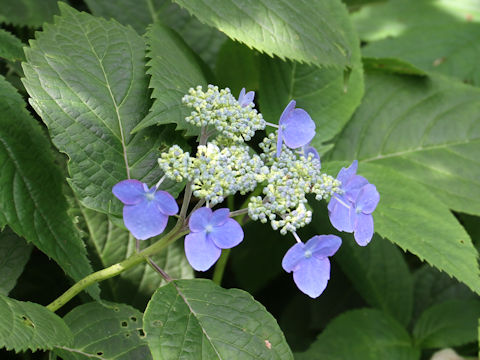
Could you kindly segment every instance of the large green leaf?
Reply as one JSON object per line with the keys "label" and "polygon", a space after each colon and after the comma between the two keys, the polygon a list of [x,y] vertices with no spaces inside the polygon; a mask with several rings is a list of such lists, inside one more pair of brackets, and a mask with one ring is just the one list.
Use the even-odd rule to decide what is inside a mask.
{"label": "large green leaf", "polygon": [[137,131],[149,126],[170,123],[176,123],[176,130],[186,130],[186,135],[194,135],[199,133],[199,128],[186,122],[184,118],[190,114],[191,110],[182,104],[182,97],[187,93],[189,88],[199,85],[207,85],[201,69],[193,53],[177,34],[160,24],[156,23],[151,26],[146,34],[148,46],[147,55],[150,59],[147,73],[151,75],[150,87],[153,89],[152,96],[155,100],[147,117],[140,122],[133,131]]}
{"label": "large green leaf", "polygon": [[185,10],[170,0],[165,0],[164,4],[158,13],[158,16],[161,22],[170,27],[180,34],[185,41],[195,52],[199,56],[211,67],[215,64],[216,58],[221,45],[227,38],[224,34],[214,27],[208,26],[202,23],[192,16]]}
{"label": "large green leaf", "polygon": [[346,39],[352,51],[352,67],[349,73],[344,73],[343,69],[328,67],[321,68],[293,62],[282,61],[278,58],[270,58],[264,55],[261,60],[260,101],[260,107],[265,120],[276,124],[286,105],[293,99],[297,101],[297,107],[305,109],[316,123],[316,134],[311,143],[320,150],[323,143],[331,139],[340,132],[352,115],[354,111],[360,103],[364,90],[363,72],[358,39],[354,33],[347,33]]}
{"label": "large green leaf", "polygon": [[215,58],[220,46],[225,39],[225,35],[216,29],[201,23],[187,12],[176,4],[168,0],[118,0],[113,2],[109,0],[86,0],[87,4],[94,15],[109,18],[113,18],[125,25],[130,25],[141,34],[144,33],[148,25],[154,22],[160,22],[172,28],[180,34],[188,45],[207,63],[212,64],[215,62]]}
{"label": "large green leaf", "polygon": [[7,295],[12,290],[16,283],[18,278],[21,274],[30,256],[32,246],[26,243],[25,240],[14,234],[9,228],[5,228],[0,234],[0,272],[2,275],[0,281],[0,294]]}
{"label": "large green leaf", "polygon": [[240,92],[242,88],[246,88],[247,91],[258,90],[260,83],[260,54],[244,45],[229,39],[222,45],[219,51],[215,70],[219,87],[229,87],[233,95],[237,96]]}
{"label": "large green leaf", "polygon": [[224,290],[208,280],[202,279],[182,280],[172,282],[156,291],[145,312],[144,319],[144,328],[149,346],[154,360],[179,358],[186,359],[293,359],[292,354],[275,320],[262,305],[257,302],[246,292],[236,289]]}
{"label": "large green leaf", "polygon": [[418,318],[423,311],[435,304],[449,300],[464,300],[477,298],[479,296],[474,293],[466,286],[448,275],[426,264],[414,272],[414,307],[413,316],[414,320]]}
{"label": "large green leaf", "polygon": [[0,29],[0,57],[11,61],[24,60],[23,46],[22,42],[16,37],[9,32],[2,29]]}
{"label": "large green leaf", "polygon": [[405,329],[393,319],[377,310],[369,309],[362,309],[344,313],[333,320],[306,352],[294,356],[296,360],[352,360],[415,360],[420,358],[420,351],[413,346],[411,338]]}
{"label": "large green leaf", "polygon": [[[96,264],[99,270],[119,262],[134,254],[136,250],[136,241],[126,229],[118,227],[109,219],[107,215],[80,207],[81,214],[84,220],[83,227],[87,235],[87,245],[92,258],[97,260]],[[128,303],[143,310],[156,289],[165,283],[162,277],[147,263],[143,263],[123,273],[118,277],[104,283],[110,294],[115,301]],[[152,260],[170,276],[175,279],[184,278],[193,278],[193,271],[184,254],[182,241],[177,241],[165,249],[162,253],[152,256]],[[142,249],[159,239],[154,238],[140,243]]]}
{"label": "large green leaf", "polygon": [[414,327],[413,335],[418,346],[425,348],[440,348],[458,346],[476,341],[477,337],[477,330],[478,318],[480,318],[480,300],[457,300],[440,303],[433,306],[426,310],[420,317]]}
{"label": "large green leaf", "polygon": [[[375,227],[375,232],[400,246],[403,250],[407,250],[441,270],[456,278],[467,285],[474,291],[480,294],[480,273],[477,260],[478,254],[466,232],[445,205],[424,186],[389,167],[366,163],[359,163],[359,173],[367,178],[371,183],[375,184],[380,194],[380,201],[373,215]],[[325,163],[324,168],[329,173],[335,173],[333,169],[340,169],[339,164]]]}
{"label": "large green leaf", "polygon": [[[385,3],[365,7],[353,16],[354,22],[357,26],[363,39],[378,40],[367,45],[363,50],[364,55],[370,57],[384,57],[399,58],[427,71],[436,71],[459,78],[464,81],[480,85],[480,68],[476,60],[480,55],[480,50],[477,40],[480,35],[480,26],[479,22],[480,10],[477,3],[467,0],[393,0]],[[387,38],[382,38],[386,35],[391,35]]]}
{"label": "large green leaf", "polygon": [[335,261],[339,262],[343,270],[350,279],[355,288],[370,305],[377,307],[407,327],[411,317],[413,304],[413,280],[407,264],[398,248],[387,240],[376,236],[368,246],[362,248],[356,244],[350,235],[343,243],[339,251],[335,256]]}
{"label": "large green leaf", "polygon": [[480,166],[478,166],[478,156],[480,147],[480,89],[438,76],[424,77],[409,77],[373,72],[368,74],[366,92],[363,102],[345,129],[333,152],[333,159],[356,160],[385,165],[395,169],[410,178],[425,185],[450,208],[462,212],[480,215]]}
{"label": "large green leaf", "polygon": [[13,349],[17,352],[24,351],[28,349],[34,351],[51,349],[58,346],[69,346],[73,340],[71,331],[62,319],[52,312],[39,304],[19,301],[0,295],[0,347],[5,347],[8,351]]}
{"label": "large green leaf", "polygon": [[[67,274],[77,281],[90,273],[92,269],[86,256],[86,250],[72,221],[67,214],[67,202],[62,190],[63,176],[55,164],[50,145],[41,128],[25,109],[25,103],[15,89],[0,75],[0,166],[2,170],[0,180],[0,226],[9,225],[14,232],[23,237],[57,262]],[[91,295],[98,295],[98,288],[93,288]]]}
{"label": "large green leaf", "polygon": [[217,28],[232,38],[269,55],[276,55],[280,57],[317,65],[328,65],[338,67],[343,67],[350,64],[352,49],[347,38],[353,30],[345,6],[338,0],[317,0],[313,1],[299,0],[293,3],[286,0],[271,1],[263,0],[243,0],[239,1],[229,0],[201,0],[195,1],[173,0],[186,9],[204,23]]}
{"label": "large green leaf", "polygon": [[122,24],[127,25],[131,25],[139,34],[143,34],[145,31],[147,26],[158,19],[158,9],[165,0],[118,0],[114,1],[106,0],[85,0],[93,15],[97,16],[101,16],[107,19],[113,18]]}
{"label": "large green leaf", "polygon": [[[70,184],[83,204],[88,207],[99,211],[120,214],[121,206],[120,201],[111,202],[113,198],[111,191],[113,185],[127,178],[135,178],[152,185],[162,176],[157,164],[159,147],[172,139],[171,130],[164,127],[132,135],[131,131],[149,110],[149,98],[144,56],[145,47],[144,40],[132,30],[113,21],[109,21],[79,12],[61,3],[62,17],[57,17],[54,25],[47,25],[26,50],[27,63],[23,64],[25,75],[24,84],[30,96],[30,103],[48,126],[54,144],[69,156],[68,170],[71,177]],[[179,186],[168,181],[165,185],[166,190],[174,190]]]}
{"label": "large green leaf", "polygon": [[142,313],[128,305],[122,304],[106,303],[102,304],[93,302],[75,308],[64,317],[66,324],[70,327],[74,337],[73,345],[67,346],[58,346],[54,353],[65,360],[87,360],[91,359],[114,360],[147,360],[152,359],[145,338],[142,328]]}
{"label": "large green leaf", "polygon": [[51,21],[54,15],[58,13],[57,0],[44,0],[40,1],[34,0],[17,0],[13,1],[9,0],[0,0],[0,22],[23,26],[39,26],[46,22]]}

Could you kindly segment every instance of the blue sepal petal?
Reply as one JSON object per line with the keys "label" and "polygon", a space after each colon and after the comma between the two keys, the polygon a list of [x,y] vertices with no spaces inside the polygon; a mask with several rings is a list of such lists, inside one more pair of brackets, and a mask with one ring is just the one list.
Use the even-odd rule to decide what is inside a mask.
{"label": "blue sepal petal", "polygon": [[124,205],[123,214],[124,224],[136,239],[143,240],[159,235],[164,231],[168,221],[168,216],[160,212],[155,203],[146,200],[138,204],[125,206]]}
{"label": "blue sepal petal", "polygon": [[137,180],[131,179],[127,179],[129,180],[124,180],[120,182],[113,186],[112,191],[115,196],[125,205],[133,205],[137,204],[145,199],[144,184]]}
{"label": "blue sepal petal", "polygon": [[185,248],[185,253],[188,261],[193,268],[198,271],[206,271],[217,261],[221,254],[221,249],[216,246],[213,241],[208,239],[205,232],[196,232],[186,235],[184,244]]}

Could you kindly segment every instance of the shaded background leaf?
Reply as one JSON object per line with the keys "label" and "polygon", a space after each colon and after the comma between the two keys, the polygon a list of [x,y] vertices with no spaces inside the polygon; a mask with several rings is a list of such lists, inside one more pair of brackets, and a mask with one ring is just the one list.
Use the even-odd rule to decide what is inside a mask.
{"label": "shaded background leaf", "polygon": [[0,347],[5,347],[8,351],[13,349],[18,352],[29,349],[33,351],[40,349],[44,350],[51,349],[57,346],[69,346],[73,339],[71,331],[61,318],[46,308],[38,304],[19,301],[0,295]]}
{"label": "shaded background leaf", "polygon": [[73,334],[73,344],[69,346],[58,346],[54,353],[65,360],[84,360],[93,358],[111,360],[146,360],[153,359],[147,346],[142,328],[142,313],[127,305],[123,304],[91,302],[77,307],[67,314],[64,318],[66,324],[70,327]]}
{"label": "shaded background leaf", "polygon": [[305,353],[295,354],[295,359],[302,360],[349,360],[353,357],[357,360],[380,360],[384,359],[395,360],[413,360],[420,359],[420,350],[414,347],[410,336],[402,326],[390,317],[377,310],[369,309],[362,309],[344,313],[333,320]]}
{"label": "shaded background leaf", "polygon": [[30,257],[32,246],[26,243],[25,240],[19,237],[9,228],[6,226],[0,234],[0,272],[2,275],[0,281],[0,294],[7,295],[12,290],[16,283]]}
{"label": "shaded background leaf", "polygon": [[[50,145],[40,127],[26,110],[24,101],[16,90],[0,75],[0,165],[2,172],[0,179],[0,226],[8,224],[14,232],[23,237],[55,260],[70,277],[77,281],[91,272],[91,267],[87,258],[85,247],[72,221],[67,214],[68,204],[62,191],[63,177],[55,163],[52,154]],[[91,295],[98,296],[98,287],[91,287],[89,291]]]}
{"label": "shaded background leaf", "polygon": [[176,130],[186,130],[186,135],[199,135],[199,128],[185,121],[185,117],[190,115],[191,109],[182,104],[182,97],[187,93],[189,88],[199,85],[206,86],[206,82],[201,69],[194,54],[180,37],[170,29],[156,22],[151,26],[146,35],[148,47],[147,54],[149,59],[147,73],[151,76],[150,85],[152,89],[152,98],[155,99],[148,115],[135,127],[134,132],[152,125],[159,125],[171,123],[176,124]]}
{"label": "shaded background leaf", "polygon": [[58,14],[59,10],[57,4],[57,0],[44,0],[40,1],[34,0],[18,0],[14,1],[6,0],[0,0],[0,23],[2,22],[15,25],[36,27],[41,25],[45,22],[49,22],[53,19],[53,15]]}
{"label": "shaded background leaf", "polygon": [[441,348],[457,346],[476,341],[477,337],[477,327],[480,316],[480,300],[453,300],[434,305],[423,312],[415,325],[413,331],[413,335],[418,346],[425,348]]}

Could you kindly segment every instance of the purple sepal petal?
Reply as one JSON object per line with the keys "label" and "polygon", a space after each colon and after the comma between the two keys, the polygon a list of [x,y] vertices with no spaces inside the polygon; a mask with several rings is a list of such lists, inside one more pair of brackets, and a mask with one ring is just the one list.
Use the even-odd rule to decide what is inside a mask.
{"label": "purple sepal petal", "polygon": [[229,218],[228,217],[227,221],[220,226],[212,228],[214,229],[206,236],[211,239],[215,244],[217,246],[222,249],[226,249],[231,248],[239,244],[243,240],[244,234],[243,230],[239,223],[233,219]]}
{"label": "purple sepal petal", "polygon": [[195,232],[204,231],[206,226],[209,222],[212,216],[212,210],[207,207],[203,207],[198,209],[190,216],[189,223],[189,229],[193,232]]}
{"label": "purple sepal petal", "polygon": [[337,176],[337,179],[343,183],[341,184],[346,184],[356,173],[358,166],[358,161],[354,160],[351,165],[347,168],[342,168],[339,172]]}
{"label": "purple sepal petal", "polygon": [[333,255],[337,252],[340,247],[342,243],[341,238],[335,235],[317,235],[308,240],[305,245],[305,250],[310,250],[315,257],[319,259],[325,258]]}
{"label": "purple sepal petal", "polygon": [[282,266],[284,270],[288,273],[295,270],[298,265],[301,261],[305,259],[305,254],[304,250],[305,246],[303,243],[297,243],[291,247],[287,252],[283,258],[282,262]]}
{"label": "purple sepal petal", "polygon": [[371,240],[373,236],[374,230],[373,216],[369,214],[365,214],[359,213],[361,214],[356,214],[356,218],[354,228],[354,237],[356,242],[361,246],[366,246]]}
{"label": "purple sepal petal", "polygon": [[200,271],[206,271],[217,261],[221,254],[221,249],[216,246],[213,242],[208,239],[205,232],[197,232],[186,235],[184,244],[186,257],[190,264],[195,270]]}
{"label": "purple sepal petal", "polygon": [[309,115],[305,110],[301,109],[294,109],[284,123],[285,127],[283,130],[283,139],[286,145],[290,148],[297,148],[303,146],[311,141],[315,134],[315,124]]}
{"label": "purple sepal petal", "polygon": [[242,88],[239,94],[238,101],[241,104],[245,95],[246,91],[246,89],[244,88]]}
{"label": "purple sepal petal", "polygon": [[304,157],[308,158],[309,154],[312,154],[313,158],[315,158],[319,160],[320,162],[320,156],[318,152],[314,147],[307,144],[303,148]]}
{"label": "purple sepal petal", "polygon": [[159,190],[155,192],[155,201],[159,209],[163,214],[168,215],[173,215],[177,214],[179,210],[178,205],[172,195],[165,191]]}
{"label": "purple sepal petal", "polygon": [[120,182],[113,186],[112,191],[115,196],[125,205],[134,205],[139,203],[146,198],[145,197],[144,184],[138,180],[131,179],[127,180],[124,180]]}
{"label": "purple sepal petal", "polygon": [[356,207],[360,209],[365,214],[371,214],[375,209],[379,201],[380,196],[374,184],[368,184],[361,188],[358,194],[356,201]]}
{"label": "purple sepal petal", "polygon": [[141,240],[145,240],[160,234],[164,231],[168,221],[168,217],[160,212],[154,202],[145,201],[138,204],[124,206],[123,211],[123,217],[125,225],[135,238]]}
{"label": "purple sepal petal", "polygon": [[220,226],[224,223],[229,219],[230,210],[227,208],[221,208],[214,211],[211,218],[209,222],[212,226]]}
{"label": "purple sepal petal", "polygon": [[239,104],[243,107],[245,107],[253,101],[255,93],[254,91],[249,91],[249,92],[245,94],[245,88],[242,88],[242,89],[239,95],[238,100]]}
{"label": "purple sepal petal", "polygon": [[333,204],[331,207],[329,203],[329,218],[331,223],[337,230],[342,231],[349,232],[353,232],[353,224],[351,220],[354,209],[352,205],[349,201],[342,197],[335,194],[330,201],[331,203],[333,200]]}
{"label": "purple sepal petal", "polygon": [[353,202],[355,201],[359,192],[361,188],[369,183],[367,179],[366,179],[362,176],[358,175],[354,175],[349,181],[341,186],[342,190],[346,193],[342,194],[348,199]]}
{"label": "purple sepal petal", "polygon": [[301,262],[293,274],[294,282],[300,290],[312,298],[317,298],[323,292],[327,285],[330,275],[330,262],[328,258],[318,259],[315,257],[311,257]]}
{"label": "purple sepal petal", "polygon": [[295,100],[291,100],[287,105],[282,113],[282,114],[279,120],[279,126],[283,125],[288,118],[290,117],[291,113],[295,108],[296,104],[296,102]]}

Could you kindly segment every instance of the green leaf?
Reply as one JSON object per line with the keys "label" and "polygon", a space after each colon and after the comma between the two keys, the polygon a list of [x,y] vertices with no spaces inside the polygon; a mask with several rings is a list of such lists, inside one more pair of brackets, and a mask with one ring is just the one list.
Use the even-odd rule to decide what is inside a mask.
{"label": "green leaf", "polygon": [[7,295],[14,287],[26,264],[30,257],[32,246],[26,243],[25,240],[15,235],[9,228],[5,228],[0,234],[0,272],[2,276],[0,280],[0,294]]}
{"label": "green leaf", "polygon": [[127,25],[131,25],[139,34],[143,34],[147,26],[157,20],[157,8],[165,1],[159,0],[118,0],[114,1],[106,0],[85,0],[85,1],[93,15],[103,17],[107,19],[113,18],[122,24]]}
{"label": "green leaf", "polygon": [[[70,184],[84,206],[103,212],[121,214],[121,203],[112,196],[111,189],[116,183],[127,178],[134,178],[150,184],[157,182],[161,175],[157,162],[159,148],[176,139],[169,128],[164,127],[132,135],[131,131],[148,111],[149,103],[148,89],[144,66],[144,41],[133,29],[125,27],[112,20],[108,21],[79,12],[60,2],[62,17],[57,17],[54,25],[47,25],[26,50],[27,63],[23,64],[25,75],[24,84],[31,98],[30,103],[48,126],[52,139],[57,148],[69,156],[68,170],[71,177]],[[167,181],[163,187],[168,191],[177,192],[180,186]]]}
{"label": "green leaf", "polygon": [[[407,250],[439,269],[456,278],[467,285],[474,291],[480,294],[480,273],[477,262],[478,254],[467,233],[444,204],[430,192],[428,188],[406,177],[401,173],[389,167],[360,162],[358,173],[366,177],[371,183],[375,184],[380,195],[380,201],[373,215],[375,227],[375,232],[400,246],[403,250]],[[339,163],[325,163],[323,169],[329,173],[334,173],[333,169],[340,169]]]}
{"label": "green leaf", "polygon": [[142,328],[142,313],[126,304],[102,303],[91,302],[77,307],[67,314],[64,319],[66,323],[70,327],[74,337],[73,346],[61,346],[54,350],[55,354],[65,360],[88,360],[93,358],[107,360],[147,360],[152,359],[145,338]]}
{"label": "green leaf", "polygon": [[[117,226],[104,214],[93,211],[80,206],[79,211],[83,219],[79,224],[86,233],[86,243],[92,258],[96,260],[96,264],[99,270],[122,261],[136,252],[136,241],[126,229]],[[142,263],[124,272],[120,276],[105,282],[105,287],[113,300],[130,304],[140,309],[144,309],[155,290],[166,283],[163,279],[148,263]],[[175,279],[182,278],[193,278],[193,271],[184,254],[182,241],[176,241],[159,254],[152,256],[152,260],[170,276]],[[140,242],[141,250],[159,239],[161,236]]]}
{"label": "green leaf", "polygon": [[409,335],[403,327],[390,317],[377,310],[369,309],[362,309],[344,313],[333,320],[306,352],[294,356],[296,360],[349,360],[353,359],[360,360],[413,360],[420,359],[420,351],[413,346]]}
{"label": "green leaf", "polygon": [[[67,274],[77,281],[91,273],[91,267],[86,256],[86,250],[72,221],[67,214],[68,204],[62,192],[63,176],[55,164],[50,145],[41,128],[26,110],[24,101],[16,91],[4,78],[0,76],[0,165],[2,172],[0,179],[0,226],[8,224],[14,232],[23,237],[57,262]],[[98,288],[90,288],[91,295],[98,296]]]}
{"label": "green leaf", "polygon": [[13,1],[9,0],[0,0],[0,22],[22,26],[29,26],[36,27],[52,20],[54,14],[58,14],[58,9],[57,0],[44,0],[40,1],[34,0],[17,0]]}
{"label": "green leaf", "polygon": [[154,360],[161,359],[183,358],[196,359],[293,359],[291,352],[275,320],[262,305],[257,302],[246,292],[236,289],[224,290],[208,280],[202,279],[182,280],[172,282],[156,291],[145,312],[144,319],[144,329],[147,335],[147,340]]}
{"label": "green leaf", "polygon": [[293,99],[297,101],[297,107],[305,109],[316,123],[316,135],[310,143],[321,150],[323,143],[331,139],[340,132],[351,117],[354,111],[360,103],[364,90],[363,72],[358,39],[354,33],[348,33],[347,40],[352,51],[352,69],[347,72],[337,68],[311,66],[294,62],[285,62],[277,58],[270,58],[264,55],[261,59],[260,80],[260,108],[265,119],[270,122],[277,123],[286,105]]}
{"label": "green leaf", "polygon": [[293,4],[285,0],[272,1],[262,0],[245,0],[240,2],[232,0],[201,0],[197,1],[173,0],[186,9],[203,23],[217,28],[233,39],[245,44],[269,55],[276,55],[280,57],[321,66],[325,65],[339,67],[350,65],[351,48],[347,38],[353,32],[345,6],[339,1],[335,0],[297,1]]}
{"label": "green leaf", "polygon": [[150,59],[147,65],[149,68],[146,72],[151,75],[150,87],[153,89],[152,96],[155,100],[147,117],[135,127],[134,132],[152,125],[158,125],[170,123],[176,123],[176,130],[186,130],[186,135],[195,135],[199,133],[199,128],[186,122],[184,118],[190,114],[191,110],[182,104],[182,97],[187,93],[189,88],[199,85],[206,86],[206,82],[194,54],[176,33],[157,23],[151,26],[146,34],[148,47],[147,55]]}
{"label": "green leaf", "polygon": [[480,116],[478,110],[480,103],[480,89],[438,76],[424,77],[404,77],[376,72],[368,73],[366,93],[363,102],[343,132],[333,152],[333,159],[356,160],[385,165],[395,169],[413,180],[424,184],[451,209],[472,214],[480,214],[480,168],[478,164],[478,155],[480,151]]}
{"label": "green leaf", "polygon": [[408,75],[426,76],[428,74],[426,72],[416,67],[409,63],[396,58],[382,58],[368,57],[364,57],[363,60],[364,67],[368,70],[381,70],[396,73]]}
{"label": "green leaf", "polygon": [[0,29],[0,57],[10,61],[18,61],[24,59],[23,46],[22,42],[16,37],[9,32],[2,29]]}
{"label": "green leaf", "polygon": [[5,347],[8,351],[13,349],[17,352],[24,351],[28,349],[34,351],[51,349],[58,346],[69,346],[73,339],[71,331],[62,319],[52,312],[39,304],[19,301],[0,295],[0,347]]}
{"label": "green leaf", "polygon": [[414,273],[414,309],[413,318],[417,319],[424,310],[435,304],[449,300],[460,300],[475,299],[479,297],[474,293],[465,285],[452,278],[448,275],[430,266],[425,264]]}
{"label": "green leaf", "polygon": [[[426,71],[433,71],[456,77],[463,81],[480,84],[480,68],[475,60],[480,54],[478,47],[474,45],[480,35],[479,12],[478,5],[468,1],[453,0],[421,1],[411,0],[403,1],[393,0],[385,3],[366,7],[353,15],[353,19],[357,26],[363,40],[379,40],[369,44],[363,48],[363,55],[369,57],[382,57],[397,58],[410,63],[419,68]],[[391,35],[387,38],[382,38],[386,35]]]}
{"label": "green leaf", "polygon": [[164,5],[158,13],[158,16],[161,22],[178,32],[185,41],[203,61],[211,67],[215,64],[218,52],[222,44],[227,38],[223,33],[219,31],[214,27],[208,26],[202,23],[192,16],[178,5],[167,0]]}
{"label": "green leaf", "polygon": [[246,91],[257,90],[260,84],[260,57],[258,53],[250,49],[246,46],[237,42],[227,39],[220,49],[217,60],[216,69],[216,75],[219,87],[229,87],[233,95],[237,97],[243,87]]}
{"label": "green leaf", "polygon": [[480,300],[455,300],[434,305],[422,313],[413,330],[413,335],[418,346],[425,348],[440,348],[464,345],[477,340],[477,324],[480,317]]}
{"label": "green leaf", "polygon": [[351,235],[347,238],[342,234],[344,240],[340,249],[334,258],[340,265],[344,273],[348,276],[355,288],[370,305],[378,308],[395,318],[398,322],[406,326],[411,318],[413,303],[413,279],[406,262],[398,248],[387,240],[376,236],[368,246],[360,248]]}

